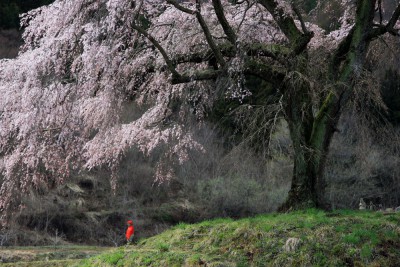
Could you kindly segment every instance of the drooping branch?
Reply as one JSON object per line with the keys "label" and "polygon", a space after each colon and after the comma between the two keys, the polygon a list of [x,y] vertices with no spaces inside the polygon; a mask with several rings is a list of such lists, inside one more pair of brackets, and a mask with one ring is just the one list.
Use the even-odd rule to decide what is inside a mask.
{"label": "drooping branch", "polygon": [[143,4],[143,0],[137,2],[140,2],[138,3],[136,8],[135,9],[133,16],[133,19],[136,20],[139,18],[140,12],[142,10]]}
{"label": "drooping branch", "polygon": [[237,37],[233,29],[229,24],[224,14],[223,7],[220,1],[221,0],[214,0],[212,1],[214,8],[215,12],[217,16],[218,20],[222,27],[224,31],[227,36],[229,41],[234,45],[235,45],[237,38]]}
{"label": "drooping branch", "polygon": [[[246,15],[247,13],[250,9],[255,3],[250,3],[249,1],[245,1],[247,2],[247,6],[243,13],[242,19],[240,21],[239,25],[238,25],[236,30],[237,30],[238,33],[243,24],[245,20]],[[242,2],[240,3],[238,2],[237,4],[242,4]]]}

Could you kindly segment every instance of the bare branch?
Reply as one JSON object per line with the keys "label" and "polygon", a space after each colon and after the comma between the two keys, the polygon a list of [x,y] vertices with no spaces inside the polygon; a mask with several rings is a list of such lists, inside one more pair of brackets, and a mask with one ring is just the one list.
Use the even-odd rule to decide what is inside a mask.
{"label": "bare branch", "polygon": [[[269,82],[274,82],[279,83],[284,79],[285,75],[284,70],[277,67],[271,66],[265,63],[258,60],[248,60],[244,65],[243,74],[248,75],[252,75],[260,78]],[[186,83],[192,81],[213,80],[219,77],[223,74],[223,70],[206,69],[204,70],[196,71],[191,73],[183,74],[179,76],[173,76],[172,81],[171,79],[172,84]]]}
{"label": "bare branch", "polygon": [[213,39],[210,31],[204,19],[201,14],[201,5],[200,0],[196,0],[196,9],[197,9],[196,13],[196,17],[205,35],[207,42],[208,43],[216,58],[218,63],[224,68],[226,64],[221,53],[218,49]]}
{"label": "bare branch", "polygon": [[[400,15],[400,4],[399,4],[393,14],[386,27],[388,31],[388,32],[393,33],[394,29],[394,27],[396,23],[399,19]],[[396,32],[396,35],[398,35],[398,32]]]}
{"label": "bare branch", "polygon": [[195,15],[205,35],[208,44],[213,52],[218,63],[223,67],[226,65],[225,61],[223,58],[214,41],[210,31],[204,19],[201,14],[201,4],[199,0],[196,0],[196,11],[186,8],[181,5],[175,0],[167,0],[167,3],[171,4],[176,8],[181,11],[188,14]]}
{"label": "bare branch", "polygon": [[382,14],[382,0],[378,0],[378,9],[380,21],[379,23],[382,24],[383,17]]}
{"label": "bare branch", "polygon": [[221,0],[212,0],[215,12],[220,23],[224,31],[227,36],[229,41],[234,45],[235,45],[237,38],[237,37],[233,29],[229,24],[224,14],[223,7],[220,1]]}
{"label": "bare branch", "polygon": [[248,11],[254,4],[255,3],[249,3],[247,0],[246,3],[247,1],[247,6],[243,14],[243,16],[237,28],[237,31],[239,31],[245,19],[246,15]]}
{"label": "bare branch", "polygon": [[267,9],[277,23],[279,27],[285,35],[289,40],[291,44],[296,44],[297,40],[301,38],[302,34],[298,29],[292,17],[288,14],[286,12],[283,7],[280,6],[277,0],[259,0],[260,4]]}
{"label": "bare branch", "polygon": [[192,10],[180,5],[177,1],[173,0],[167,0],[167,3],[171,4],[176,8],[181,11],[185,13],[194,15],[197,12],[193,10]]}
{"label": "bare branch", "polygon": [[304,33],[299,30],[296,25],[293,18],[287,12],[281,4],[276,0],[259,0],[259,3],[267,9],[277,23],[279,27],[288,39],[293,50],[292,55],[295,56],[301,54],[307,47],[307,45],[314,36],[314,33],[307,30],[300,14],[298,11],[294,10],[301,22]]}
{"label": "bare branch", "polygon": [[133,17],[134,19],[135,20],[139,18],[140,12],[142,8],[143,4],[143,0],[141,0],[135,9]]}
{"label": "bare branch", "polygon": [[222,74],[222,70],[205,69],[207,70],[202,70],[191,73],[183,74],[179,76],[173,76],[171,82],[173,84],[187,83],[193,81],[213,80],[217,78]]}
{"label": "bare branch", "polygon": [[134,29],[147,38],[158,50],[161,54],[165,61],[169,70],[172,74],[174,76],[175,76],[179,77],[180,75],[176,70],[173,63],[170,59],[163,47],[160,44],[154,37],[142,28],[133,22],[131,25],[133,29]]}
{"label": "bare branch", "polygon": [[299,20],[302,28],[303,33],[307,34],[309,31],[307,29],[302,16],[299,10],[295,4],[293,2],[292,4],[292,8]]}
{"label": "bare branch", "polygon": [[395,36],[399,36],[399,30],[396,30],[394,27],[397,21],[399,20],[400,16],[400,4],[399,4],[393,13],[391,18],[387,24],[385,26],[381,25],[375,25],[373,26],[377,27],[370,31],[369,36],[368,34],[368,39],[374,39],[386,33],[389,33]]}
{"label": "bare branch", "polygon": [[[253,43],[251,44],[243,44],[242,50],[246,55],[256,57],[267,57],[275,60],[282,64],[285,64],[285,59],[290,55],[291,51],[284,46],[276,44]],[[212,50],[208,50],[195,53],[187,54],[182,54],[177,56],[172,59],[173,64],[176,65],[183,63],[198,63],[205,62],[210,60],[215,59]],[[224,57],[235,57],[235,48],[231,43],[228,43],[217,46],[218,49]]]}
{"label": "bare branch", "polygon": [[247,61],[244,66],[243,73],[243,74],[248,75],[253,75],[260,78],[261,79],[270,82],[277,83],[281,83],[284,79],[286,75],[285,70],[265,63],[266,62],[260,62],[262,61],[252,59]]}

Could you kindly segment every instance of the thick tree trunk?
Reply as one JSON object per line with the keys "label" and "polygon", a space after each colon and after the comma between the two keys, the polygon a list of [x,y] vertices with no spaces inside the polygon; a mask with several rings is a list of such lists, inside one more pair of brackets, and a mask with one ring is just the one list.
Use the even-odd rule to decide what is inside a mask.
{"label": "thick tree trunk", "polygon": [[294,153],[294,163],[292,183],[286,202],[279,209],[283,211],[316,207],[318,198],[316,189],[317,171],[315,163],[315,152],[310,145],[310,141],[312,134],[314,119],[312,111],[312,103],[310,93],[310,87],[308,83],[300,77],[293,77],[294,80],[299,81],[295,84],[289,84],[285,94],[284,102],[285,104],[285,117],[289,127]]}
{"label": "thick tree trunk", "polygon": [[294,151],[294,164],[292,184],[286,201],[279,209],[283,211],[315,207],[325,209],[329,208],[324,199],[326,183],[323,178],[325,163],[331,141],[339,120],[341,109],[349,100],[355,80],[360,75],[371,38],[368,37],[372,28],[374,15],[375,0],[358,0],[356,22],[352,31],[339,47],[332,61],[329,77],[336,88],[326,96],[317,114],[313,116],[311,109],[312,103],[310,96],[311,89],[306,82],[294,85],[289,85],[292,89],[287,92],[285,101],[286,105],[285,115],[289,125]]}
{"label": "thick tree trunk", "polygon": [[311,156],[309,152],[306,148],[302,147],[300,143],[295,144],[293,141],[294,151],[294,163],[292,181],[291,188],[288,194],[287,200],[285,202],[278,210],[283,211],[296,210],[301,209],[317,207],[317,193],[315,189],[316,176],[315,169],[312,161],[309,157]]}
{"label": "thick tree trunk", "polygon": [[[329,149],[329,145],[333,136],[335,127],[335,121],[330,121],[330,125],[326,124],[318,127],[320,138],[318,142],[313,140],[310,136],[304,134],[312,131],[313,126],[307,125],[301,125],[301,122],[289,122],[289,126],[291,134],[294,154],[294,162],[292,182],[290,190],[286,202],[278,209],[281,211],[295,210],[309,208],[316,208],[329,209],[324,197],[325,193],[326,184],[323,176],[326,159]],[[308,129],[300,130],[299,126],[307,127]]]}
{"label": "thick tree trunk", "polygon": [[280,207],[280,211],[294,210],[308,208],[317,208],[330,209],[324,200],[326,184],[323,176],[326,159],[331,141],[336,128],[340,113],[340,96],[331,93],[326,99],[319,112],[315,116],[312,111],[312,101],[310,93],[311,91],[310,85],[306,82],[300,83],[293,90],[288,89],[285,99],[285,116],[288,123],[293,147],[294,167],[291,187],[286,202]]}

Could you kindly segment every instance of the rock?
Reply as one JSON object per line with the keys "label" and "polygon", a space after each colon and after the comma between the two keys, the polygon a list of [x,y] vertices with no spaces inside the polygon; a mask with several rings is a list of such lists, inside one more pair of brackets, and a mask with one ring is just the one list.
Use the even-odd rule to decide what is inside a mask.
{"label": "rock", "polygon": [[283,249],[285,252],[289,252],[296,251],[301,243],[301,240],[298,238],[289,238],[286,242],[284,246],[283,245]]}
{"label": "rock", "polygon": [[363,198],[360,198],[359,209],[361,210],[365,210],[367,206]]}
{"label": "rock", "polygon": [[392,208],[386,208],[385,212],[394,212],[394,209]]}

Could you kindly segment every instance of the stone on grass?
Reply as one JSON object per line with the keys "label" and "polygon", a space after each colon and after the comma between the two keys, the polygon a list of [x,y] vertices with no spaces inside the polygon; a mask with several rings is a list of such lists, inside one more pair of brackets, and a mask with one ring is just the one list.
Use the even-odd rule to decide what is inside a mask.
{"label": "stone on grass", "polygon": [[302,241],[298,238],[289,238],[286,242],[284,246],[283,245],[283,250],[286,252],[290,252],[295,251],[297,250],[301,242]]}

